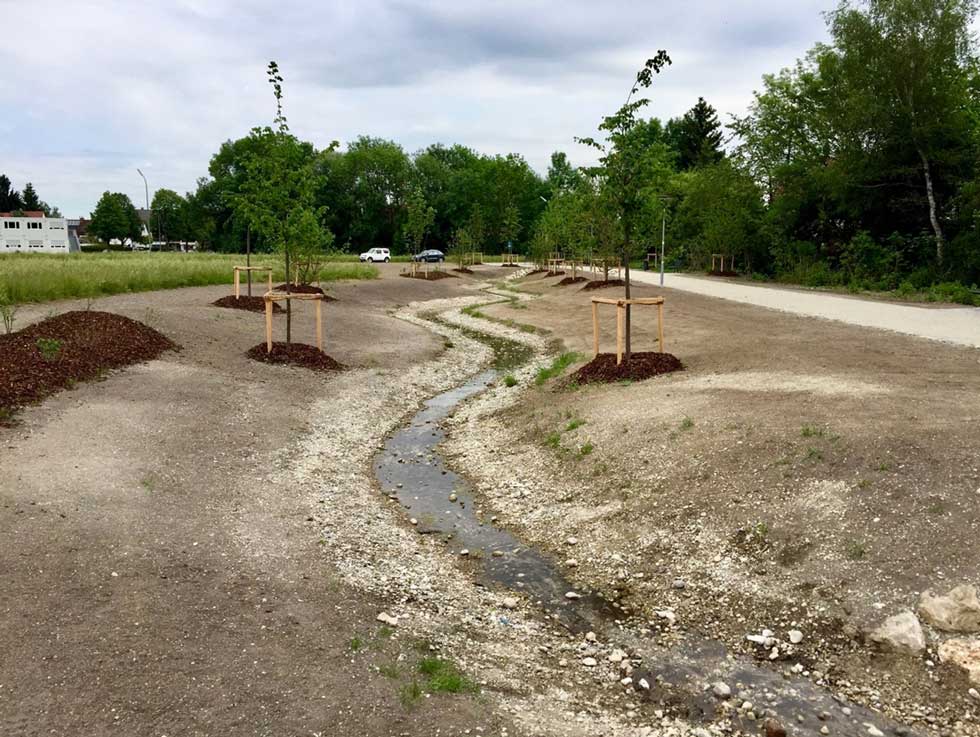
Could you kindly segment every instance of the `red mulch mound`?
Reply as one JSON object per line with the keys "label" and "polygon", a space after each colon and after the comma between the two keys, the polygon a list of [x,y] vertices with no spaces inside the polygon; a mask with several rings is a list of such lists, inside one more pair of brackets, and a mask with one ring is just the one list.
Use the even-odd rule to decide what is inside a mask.
{"label": "red mulch mound", "polygon": [[[264,299],[259,296],[255,296],[249,297],[244,295],[236,299],[234,295],[230,295],[221,298],[212,303],[216,307],[236,309],[264,313],[265,307]],[[278,304],[274,302],[273,307],[273,312],[284,312],[283,308]]]}
{"label": "red mulch mound", "polygon": [[566,273],[563,271],[548,271],[546,274],[546,278],[549,277],[563,276]]}
{"label": "red mulch mound", "polygon": [[246,352],[247,356],[258,361],[274,364],[286,364],[300,366],[319,371],[337,371],[344,370],[344,366],[314,346],[298,343],[273,342],[273,351],[268,354],[266,343],[263,342],[253,347]]}
{"label": "red mulch mound", "polygon": [[528,272],[527,276],[529,276],[543,273],[547,273],[547,270],[543,269],[536,269],[529,272]]}
{"label": "red mulch mound", "polygon": [[589,280],[585,277],[567,277],[553,285],[557,287],[564,286],[584,282]]}
{"label": "red mulch mound", "polygon": [[614,280],[602,281],[594,280],[589,282],[583,287],[582,291],[591,291],[611,287],[625,287],[625,282],[620,279],[612,279]]}
{"label": "red mulch mound", "polygon": [[454,275],[444,271],[431,271],[427,274],[420,271],[413,275],[409,272],[401,273],[400,276],[425,280],[438,280],[448,278],[458,278]]}
{"label": "red mulch mound", "polygon": [[571,375],[569,380],[580,384],[599,383],[608,383],[625,380],[640,381],[662,374],[682,370],[683,366],[680,360],[672,354],[652,352],[632,353],[630,360],[617,365],[615,354],[607,353],[600,354],[590,362]]}
{"label": "red mulch mound", "polygon": [[273,291],[282,292],[286,292],[288,286],[288,291],[292,293],[303,294],[324,294],[322,288],[308,284],[302,284],[298,285],[294,284],[282,284],[275,287]]}
{"label": "red mulch mound", "polygon": [[453,268],[452,270],[458,273],[471,274],[475,273],[470,269],[465,267],[461,268]]}
{"label": "red mulch mound", "polygon": [[[520,264],[512,263],[501,263],[503,264],[499,264],[499,266],[506,268],[520,268]],[[530,272],[533,273],[535,272]]]}
{"label": "red mulch mound", "polygon": [[[0,411],[9,412],[26,404],[37,401],[77,382],[98,378],[106,371],[157,358],[165,351],[178,349],[177,345],[160,333],[144,324],[117,314],[97,311],[71,311],[49,318],[7,335],[0,335]],[[44,356],[39,341],[60,341],[60,346],[51,343],[50,355]]]}

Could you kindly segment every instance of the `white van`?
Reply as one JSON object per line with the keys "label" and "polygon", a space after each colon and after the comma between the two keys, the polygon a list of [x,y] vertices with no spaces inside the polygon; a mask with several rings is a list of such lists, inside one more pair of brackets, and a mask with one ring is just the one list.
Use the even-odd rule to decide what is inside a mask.
{"label": "white van", "polygon": [[386,248],[373,248],[368,251],[360,254],[359,258],[361,262],[390,262],[390,251]]}

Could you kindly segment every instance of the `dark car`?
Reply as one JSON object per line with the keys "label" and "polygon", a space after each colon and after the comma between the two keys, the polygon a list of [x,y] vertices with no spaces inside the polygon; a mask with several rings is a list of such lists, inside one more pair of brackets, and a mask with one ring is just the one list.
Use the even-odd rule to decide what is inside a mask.
{"label": "dark car", "polygon": [[421,252],[414,256],[414,260],[420,262],[442,262],[446,259],[444,253],[435,249],[430,249]]}

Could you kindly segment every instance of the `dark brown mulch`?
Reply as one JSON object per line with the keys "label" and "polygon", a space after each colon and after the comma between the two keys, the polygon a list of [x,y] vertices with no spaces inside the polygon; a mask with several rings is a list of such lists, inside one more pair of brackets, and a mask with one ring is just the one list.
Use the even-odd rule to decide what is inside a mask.
{"label": "dark brown mulch", "polygon": [[400,276],[425,280],[438,280],[448,278],[458,278],[454,275],[444,271],[431,271],[427,274],[420,271],[413,275],[409,272],[401,273]]}
{"label": "dark brown mulch", "polygon": [[546,273],[546,277],[551,277],[562,276],[566,273],[563,271],[549,271]]}
{"label": "dark brown mulch", "polygon": [[727,271],[708,271],[707,275],[711,276],[720,277],[726,277],[730,278],[739,276],[738,272],[725,270]]}
{"label": "dark brown mulch", "polygon": [[672,354],[653,352],[632,353],[630,360],[617,365],[615,354],[602,353],[572,374],[569,380],[578,384],[601,383],[608,383],[625,380],[640,381],[662,374],[669,373],[684,369],[681,361]]}
{"label": "dark brown mulch", "polygon": [[611,279],[613,280],[603,281],[596,280],[590,281],[584,286],[582,291],[589,291],[611,287],[625,287],[625,282],[620,279]]}
{"label": "dark brown mulch", "polygon": [[458,273],[471,274],[475,273],[470,269],[465,267],[461,268],[453,268],[452,270]]}
{"label": "dark brown mulch", "polygon": [[[223,308],[238,309],[249,311],[264,313],[265,309],[264,299],[260,296],[255,296],[249,297],[244,295],[236,299],[234,295],[230,295],[221,298],[212,303],[215,306]],[[273,303],[273,312],[284,312],[283,308],[279,304]]]}
{"label": "dark brown mulch", "polygon": [[585,277],[567,277],[553,285],[557,287],[575,284],[587,281],[589,280]]}
{"label": "dark brown mulch", "polygon": [[300,366],[319,371],[343,371],[344,366],[312,345],[296,343],[273,342],[273,351],[268,354],[266,343],[263,342],[249,349],[245,355],[257,361],[274,364],[284,364]]}
{"label": "dark brown mulch", "polygon": [[273,291],[282,292],[286,292],[288,287],[288,291],[292,293],[303,294],[324,294],[322,288],[308,284],[289,284],[291,285],[282,284],[275,287]]}
{"label": "dark brown mulch", "polygon": [[[98,378],[106,371],[157,358],[165,351],[178,349],[177,345],[160,333],[144,324],[116,314],[97,311],[71,311],[49,318],[7,335],[0,335],[0,414],[8,413],[26,404],[40,400],[77,382]],[[50,355],[44,356],[38,340],[61,342],[49,344]]]}
{"label": "dark brown mulch", "polygon": [[529,272],[528,272],[527,276],[535,275],[538,274],[547,273],[547,270],[543,269],[536,269]]}
{"label": "dark brown mulch", "polygon": [[[515,263],[503,263],[499,266],[506,268],[520,268],[520,265]],[[532,273],[536,273],[534,272],[529,272]]]}

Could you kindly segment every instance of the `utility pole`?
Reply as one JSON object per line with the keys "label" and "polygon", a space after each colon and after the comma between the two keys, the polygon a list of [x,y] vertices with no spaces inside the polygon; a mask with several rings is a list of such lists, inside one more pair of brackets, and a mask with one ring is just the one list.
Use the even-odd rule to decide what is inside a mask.
{"label": "utility pole", "polygon": [[658,197],[662,204],[662,240],[660,256],[660,286],[663,287],[665,279],[665,243],[666,221],[666,210],[667,202],[672,201],[674,197],[662,195]]}
{"label": "utility pole", "polygon": [[141,169],[137,168],[139,175],[143,178],[145,190],[145,199],[147,215],[147,233],[151,235],[150,224],[150,218],[151,214],[149,202],[148,191],[148,184],[146,178]]}

